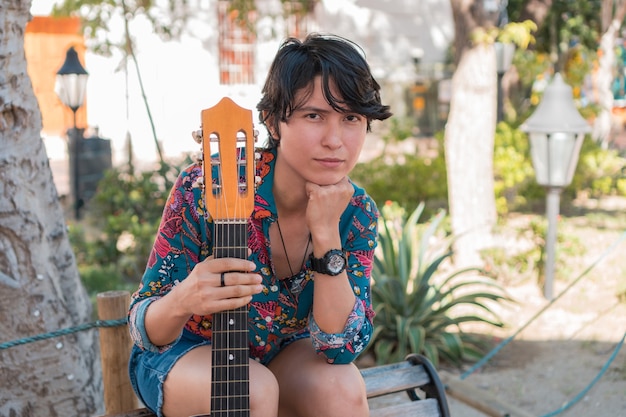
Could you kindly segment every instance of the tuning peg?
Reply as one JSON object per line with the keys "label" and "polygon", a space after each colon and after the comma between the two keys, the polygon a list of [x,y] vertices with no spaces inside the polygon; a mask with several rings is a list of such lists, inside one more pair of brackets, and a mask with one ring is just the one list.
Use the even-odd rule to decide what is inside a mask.
{"label": "tuning peg", "polygon": [[253,131],[253,135],[255,143],[258,142],[259,130],[255,129]]}
{"label": "tuning peg", "polygon": [[196,130],[192,132],[192,138],[199,144],[201,144],[203,139],[203,137],[202,130]]}

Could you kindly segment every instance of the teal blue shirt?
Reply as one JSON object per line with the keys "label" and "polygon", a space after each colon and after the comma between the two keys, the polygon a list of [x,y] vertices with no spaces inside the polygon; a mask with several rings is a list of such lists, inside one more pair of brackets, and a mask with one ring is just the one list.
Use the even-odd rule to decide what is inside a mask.
{"label": "teal blue shirt", "polygon": [[[266,365],[285,346],[296,339],[310,337],[316,351],[324,355],[329,363],[350,363],[368,346],[373,331],[372,322],[374,314],[371,304],[371,274],[374,251],[377,240],[378,211],[374,202],[363,189],[353,184],[355,192],[341,218],[339,226],[343,249],[348,255],[347,274],[355,295],[354,307],[346,322],[342,333],[329,334],[320,330],[312,313],[314,277],[308,260],[296,275],[280,281],[272,269],[269,227],[278,218],[272,190],[276,149],[262,151],[256,165],[257,187],[253,212],[248,221],[248,245],[252,252],[250,259],[258,265],[256,271],[262,275],[264,290],[254,296],[249,306],[249,344],[251,357]],[[151,302],[165,295],[172,287],[186,278],[196,264],[212,254],[213,221],[205,209],[203,188],[197,185],[202,176],[202,166],[194,163],[180,174],[167,202],[150,258],[139,288],[133,295],[129,315],[131,334],[136,345],[143,350],[162,351],[172,346],[154,346],[147,337],[144,325],[145,310]],[[211,339],[212,316],[192,315],[183,330],[204,340]]]}

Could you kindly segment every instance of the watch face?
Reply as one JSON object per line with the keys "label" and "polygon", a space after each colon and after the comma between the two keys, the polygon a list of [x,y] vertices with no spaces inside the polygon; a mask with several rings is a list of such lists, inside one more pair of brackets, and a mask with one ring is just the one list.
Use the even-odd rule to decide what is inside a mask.
{"label": "watch face", "polygon": [[329,260],[328,264],[328,268],[331,272],[336,273],[337,273],[343,270],[345,266],[345,261],[344,257],[340,254],[332,254]]}
{"label": "watch face", "polygon": [[343,272],[346,268],[347,261],[345,253],[341,250],[337,249],[332,249],[325,254],[322,258],[316,258],[311,254],[311,268],[313,271],[328,275],[335,276]]}

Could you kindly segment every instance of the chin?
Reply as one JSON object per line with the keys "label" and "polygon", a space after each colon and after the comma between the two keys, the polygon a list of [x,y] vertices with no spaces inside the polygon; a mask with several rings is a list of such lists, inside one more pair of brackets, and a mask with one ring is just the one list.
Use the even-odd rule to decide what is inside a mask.
{"label": "chin", "polygon": [[327,186],[336,184],[340,182],[345,176],[346,175],[341,175],[343,176],[338,176],[330,178],[329,177],[319,178],[315,178],[310,181],[320,186]]}

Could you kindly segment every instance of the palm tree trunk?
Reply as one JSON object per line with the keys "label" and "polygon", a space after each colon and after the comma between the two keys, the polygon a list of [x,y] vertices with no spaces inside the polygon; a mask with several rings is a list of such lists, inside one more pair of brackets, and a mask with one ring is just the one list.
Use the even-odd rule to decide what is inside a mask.
{"label": "palm tree trunk", "polygon": [[[30,15],[31,2],[22,0],[3,0],[0,6],[1,27],[8,28],[0,39],[0,125],[0,338],[5,342],[88,322],[91,317],[91,303],[81,283],[67,234],[65,221],[40,133],[42,126],[41,116],[27,71],[24,50],[24,30]],[[101,408],[101,376],[96,332],[89,331],[0,350],[0,416],[89,416]]]}

